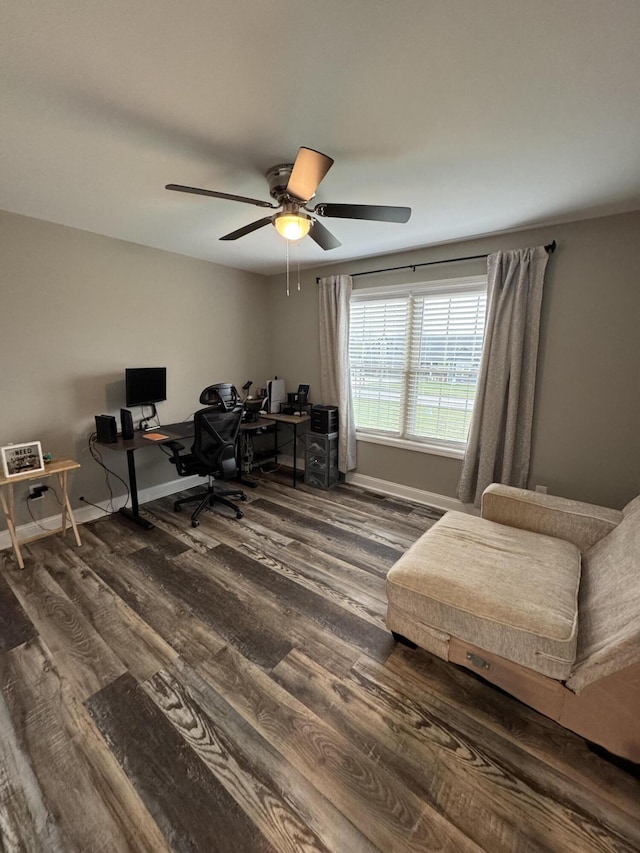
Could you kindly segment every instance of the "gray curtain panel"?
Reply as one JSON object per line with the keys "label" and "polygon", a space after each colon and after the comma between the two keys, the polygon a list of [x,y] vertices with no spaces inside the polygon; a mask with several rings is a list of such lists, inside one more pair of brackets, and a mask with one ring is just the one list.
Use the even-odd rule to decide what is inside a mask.
{"label": "gray curtain panel", "polygon": [[488,259],[488,302],[484,345],[468,443],[457,492],[461,501],[479,506],[483,490],[493,482],[526,488],[529,470],[537,356],[543,283],[548,256],[544,246],[491,254]]}
{"label": "gray curtain panel", "polygon": [[352,287],[352,278],[346,275],[324,277],[319,283],[320,386],[321,398],[324,404],[337,406],[339,411],[338,467],[340,472],[344,473],[356,467],[356,439],[349,366],[349,310]]}

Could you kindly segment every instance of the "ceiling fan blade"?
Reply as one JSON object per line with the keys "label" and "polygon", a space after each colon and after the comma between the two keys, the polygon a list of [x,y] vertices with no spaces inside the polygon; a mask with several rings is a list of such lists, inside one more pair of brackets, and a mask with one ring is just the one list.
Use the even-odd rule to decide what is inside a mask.
{"label": "ceiling fan blade", "polygon": [[246,203],[261,207],[276,209],[278,206],[266,201],[257,199],[198,188],[175,184],[167,184],[164,189],[223,199]]}
{"label": "ceiling fan blade", "polygon": [[338,218],[356,219],[376,221],[406,223],[411,215],[411,208],[405,207],[322,203],[321,203],[314,208],[313,213],[323,216]]}
{"label": "ceiling fan blade", "polygon": [[293,166],[287,185],[286,191],[288,195],[305,202],[312,198],[317,188],[335,161],[326,155],[312,149],[304,147],[300,147]]}
{"label": "ceiling fan blade", "polygon": [[226,241],[235,240],[261,228],[272,222],[272,217],[265,217],[243,227],[224,236],[218,239]]}
{"label": "ceiling fan blade", "polygon": [[316,242],[322,249],[327,250],[339,247],[342,244],[335,237],[326,227],[316,220],[315,219],[309,231],[308,236]]}

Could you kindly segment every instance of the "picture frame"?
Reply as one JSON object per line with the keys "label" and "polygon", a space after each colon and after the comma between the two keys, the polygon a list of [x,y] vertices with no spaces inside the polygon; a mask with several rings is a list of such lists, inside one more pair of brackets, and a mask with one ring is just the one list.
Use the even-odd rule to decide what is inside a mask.
{"label": "picture frame", "polygon": [[0,447],[0,454],[3,474],[7,478],[18,477],[25,474],[43,472],[45,468],[41,442],[37,441],[27,442],[28,443],[14,444]]}

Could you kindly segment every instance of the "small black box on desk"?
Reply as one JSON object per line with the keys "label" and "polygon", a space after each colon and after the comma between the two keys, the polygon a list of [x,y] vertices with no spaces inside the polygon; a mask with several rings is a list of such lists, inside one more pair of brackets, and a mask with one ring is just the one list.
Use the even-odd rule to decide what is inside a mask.
{"label": "small black box on desk", "polygon": [[99,442],[107,444],[112,443],[116,443],[118,439],[116,421],[115,417],[108,415],[96,415],[95,419],[97,439]]}
{"label": "small black box on desk", "polygon": [[311,410],[310,430],[314,432],[326,434],[338,432],[338,407],[315,404]]}

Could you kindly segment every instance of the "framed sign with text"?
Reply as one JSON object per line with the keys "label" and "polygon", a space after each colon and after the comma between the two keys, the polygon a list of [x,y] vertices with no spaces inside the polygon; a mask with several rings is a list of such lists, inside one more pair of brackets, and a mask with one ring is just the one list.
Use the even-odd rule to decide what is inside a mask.
{"label": "framed sign with text", "polygon": [[0,453],[2,464],[2,469],[4,476],[8,478],[15,477],[28,473],[35,473],[45,470],[41,445],[39,441],[20,444],[14,444],[5,446],[0,448]]}

